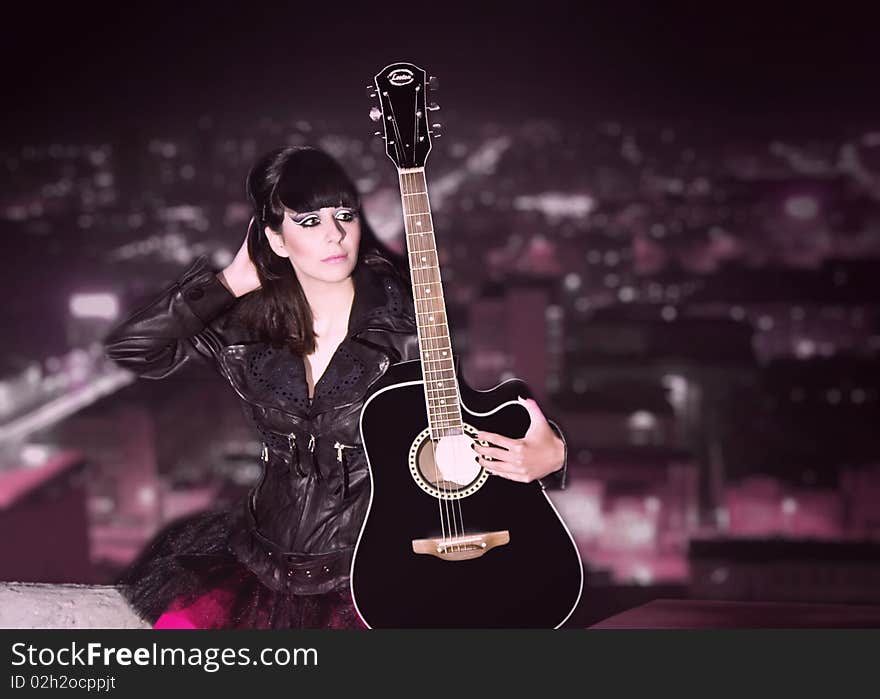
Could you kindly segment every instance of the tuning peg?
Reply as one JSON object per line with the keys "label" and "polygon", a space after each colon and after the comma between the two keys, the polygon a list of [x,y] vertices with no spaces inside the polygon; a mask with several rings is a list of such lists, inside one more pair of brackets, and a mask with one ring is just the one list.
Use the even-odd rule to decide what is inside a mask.
{"label": "tuning peg", "polygon": [[370,119],[375,122],[379,122],[382,117],[382,112],[378,107],[374,106],[370,109],[369,116]]}
{"label": "tuning peg", "polygon": [[440,107],[436,102],[432,102],[428,104],[427,109],[429,111],[435,111],[440,109]]}
{"label": "tuning peg", "polygon": [[383,132],[381,131],[377,131],[372,134],[376,137],[384,138]]}
{"label": "tuning peg", "polygon": [[440,87],[438,78],[434,76],[430,76],[428,82],[429,88],[433,91],[437,91]]}
{"label": "tuning peg", "polygon": [[366,91],[368,98],[372,99],[376,98],[377,94],[376,93],[376,89],[375,85],[367,85],[366,90]]}
{"label": "tuning peg", "polygon": [[436,130],[444,128],[443,127],[441,123],[435,123],[431,125],[431,128]]}

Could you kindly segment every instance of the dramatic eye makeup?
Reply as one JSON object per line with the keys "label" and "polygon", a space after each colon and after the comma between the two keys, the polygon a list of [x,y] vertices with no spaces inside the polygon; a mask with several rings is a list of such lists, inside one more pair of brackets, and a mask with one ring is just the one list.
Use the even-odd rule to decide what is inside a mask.
{"label": "dramatic eye makeup", "polygon": [[312,227],[320,224],[320,220],[319,216],[313,213],[304,213],[306,214],[292,215],[290,217],[295,224],[305,227]]}
{"label": "dramatic eye makeup", "polygon": [[357,216],[357,212],[352,209],[344,208],[336,211],[335,218],[338,220],[345,222],[353,221]]}
{"label": "dramatic eye makeup", "polygon": [[[321,221],[319,215],[314,212],[307,212],[300,214],[289,213],[290,218],[294,223],[303,227],[313,227],[319,225]],[[358,217],[356,210],[347,208],[340,208],[334,215],[334,219],[344,222],[349,222],[354,220]]]}

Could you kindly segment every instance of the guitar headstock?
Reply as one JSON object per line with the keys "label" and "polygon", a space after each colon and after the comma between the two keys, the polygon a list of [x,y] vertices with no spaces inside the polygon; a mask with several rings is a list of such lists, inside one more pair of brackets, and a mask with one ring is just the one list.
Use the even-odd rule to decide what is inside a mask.
{"label": "guitar headstock", "polygon": [[384,131],[377,134],[384,135],[387,155],[399,169],[424,167],[431,148],[431,131],[428,112],[437,108],[426,101],[426,72],[412,63],[399,62],[389,65],[375,76],[376,95],[379,100],[380,119]]}

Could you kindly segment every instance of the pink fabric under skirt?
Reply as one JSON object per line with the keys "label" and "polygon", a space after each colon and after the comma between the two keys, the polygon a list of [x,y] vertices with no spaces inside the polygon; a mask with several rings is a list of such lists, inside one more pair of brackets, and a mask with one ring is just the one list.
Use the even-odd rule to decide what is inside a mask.
{"label": "pink fabric under skirt", "polygon": [[[162,614],[153,626],[154,629],[200,629],[225,628],[229,626],[228,612],[233,595],[221,589],[204,594],[186,608],[178,602],[172,604],[167,611]],[[321,618],[322,628],[337,629],[369,629],[352,609],[353,605],[350,595],[342,595],[336,592],[329,595],[322,595],[321,606],[325,607],[325,615]]]}

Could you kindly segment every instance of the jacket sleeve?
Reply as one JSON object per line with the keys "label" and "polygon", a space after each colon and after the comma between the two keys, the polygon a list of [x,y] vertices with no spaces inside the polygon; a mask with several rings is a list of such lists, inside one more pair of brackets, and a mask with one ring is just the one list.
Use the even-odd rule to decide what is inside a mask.
{"label": "jacket sleeve", "polygon": [[209,266],[206,254],[202,255],[185,271],[181,277],[155,299],[115,327],[104,339],[105,355],[120,366],[133,372],[142,378],[157,379],[165,378],[178,370],[191,359],[205,360],[215,364],[217,356],[222,347],[222,341],[209,324],[220,316],[234,304],[236,298],[216,276],[216,271]]}
{"label": "jacket sleeve", "polygon": [[551,419],[547,418],[549,424],[563,442],[564,450],[564,458],[562,467],[558,470],[549,474],[543,478],[538,480],[543,490],[554,489],[564,489],[567,484],[567,465],[568,449],[566,440],[564,434],[558,424]]}

